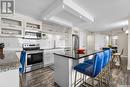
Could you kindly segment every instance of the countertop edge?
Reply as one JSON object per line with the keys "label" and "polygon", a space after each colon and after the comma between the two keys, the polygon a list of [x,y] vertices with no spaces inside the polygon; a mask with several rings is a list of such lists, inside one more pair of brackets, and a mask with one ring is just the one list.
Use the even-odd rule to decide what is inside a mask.
{"label": "countertop edge", "polygon": [[73,57],[68,56],[56,53],[52,53],[55,55],[56,55],[68,58],[69,59],[70,59],[79,60]]}
{"label": "countertop edge", "polygon": [[92,53],[91,53],[87,55],[87,54],[84,56],[76,58],[77,57],[72,57],[65,55],[57,53],[54,53],[54,55],[56,55],[64,57],[70,59],[78,60],[89,56],[92,55],[96,54],[97,53],[103,52],[104,51],[100,51]]}

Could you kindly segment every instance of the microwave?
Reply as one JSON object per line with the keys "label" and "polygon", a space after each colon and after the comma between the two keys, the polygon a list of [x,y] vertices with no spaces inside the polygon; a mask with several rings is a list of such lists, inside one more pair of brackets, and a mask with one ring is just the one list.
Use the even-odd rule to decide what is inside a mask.
{"label": "microwave", "polygon": [[41,39],[41,32],[37,32],[25,31],[25,37],[23,38],[35,39]]}

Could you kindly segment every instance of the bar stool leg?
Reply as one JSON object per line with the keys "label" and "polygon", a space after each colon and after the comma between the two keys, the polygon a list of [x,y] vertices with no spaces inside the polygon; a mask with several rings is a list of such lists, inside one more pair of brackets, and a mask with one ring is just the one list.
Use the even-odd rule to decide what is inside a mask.
{"label": "bar stool leg", "polygon": [[99,79],[99,85],[97,86],[102,87],[102,75],[103,77],[102,73]]}
{"label": "bar stool leg", "polygon": [[120,62],[120,71],[122,68],[122,64],[121,59],[121,55],[119,56]]}
{"label": "bar stool leg", "polygon": [[83,73],[83,84],[85,81],[85,75]]}
{"label": "bar stool leg", "polygon": [[94,78],[92,78],[92,86],[95,87],[94,82]]}
{"label": "bar stool leg", "polygon": [[111,66],[112,64],[111,68],[114,68],[114,64],[115,56],[113,55],[112,59],[111,63],[112,61]]}
{"label": "bar stool leg", "polygon": [[75,75],[74,87],[76,87],[76,80],[77,76],[77,72],[76,70]]}

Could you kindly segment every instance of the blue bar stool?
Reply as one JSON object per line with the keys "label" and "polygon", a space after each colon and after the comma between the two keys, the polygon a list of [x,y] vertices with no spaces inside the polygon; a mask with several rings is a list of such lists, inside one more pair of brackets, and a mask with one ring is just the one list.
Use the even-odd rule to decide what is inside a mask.
{"label": "blue bar stool", "polygon": [[[95,59],[94,56],[92,59],[88,59],[83,62],[86,63],[93,64]],[[104,56],[103,52],[101,52],[102,59],[103,57],[104,59],[103,55]]]}
{"label": "blue bar stool", "polygon": [[23,86],[23,80],[22,82],[23,76],[22,74],[25,72],[25,67],[26,55],[26,51],[21,51],[20,60],[19,75],[20,81],[21,86]]}
{"label": "blue bar stool", "polygon": [[[102,82],[108,84],[109,84],[109,81],[111,76],[109,75],[111,75],[110,72],[110,68],[111,54],[111,49],[106,50],[104,51],[104,55],[103,68],[104,68],[103,71],[101,78],[102,76]],[[107,78],[108,78],[108,79],[107,80]]]}
{"label": "blue bar stool", "polygon": [[109,51],[110,52],[109,50],[105,50],[104,53],[104,59],[103,64],[103,68],[106,68],[104,67],[108,64],[110,56],[110,55]]}
{"label": "blue bar stool", "polygon": [[91,59],[85,60],[84,63],[86,63],[93,64],[95,59],[93,58]]}
{"label": "blue bar stool", "polygon": [[21,51],[20,62],[19,72],[22,73],[26,72],[25,71],[25,67],[26,55],[26,51]]}
{"label": "blue bar stool", "polygon": [[74,70],[76,70],[75,77],[74,87],[76,87],[77,84],[76,81],[77,72],[79,72],[83,74],[92,78],[92,86],[94,87],[94,78],[98,76],[101,71],[102,71],[103,59],[102,54],[104,53],[100,52],[102,53],[97,53],[95,54],[94,63],[93,64],[85,63],[81,63],[74,67]]}
{"label": "blue bar stool", "polygon": [[[103,81],[104,77],[109,76],[107,77],[111,77],[110,70],[110,63],[112,56],[112,50],[109,48],[106,49],[105,48],[103,53],[104,53],[103,66],[102,65],[103,70],[103,74],[102,72],[100,75],[99,74],[97,78],[99,78],[96,80],[100,80],[102,81],[101,82],[106,84],[107,83],[109,82],[103,82],[102,79]],[[85,63],[93,64],[94,62],[94,58],[88,60],[86,60]],[[105,80],[105,81],[106,81],[107,80]]]}

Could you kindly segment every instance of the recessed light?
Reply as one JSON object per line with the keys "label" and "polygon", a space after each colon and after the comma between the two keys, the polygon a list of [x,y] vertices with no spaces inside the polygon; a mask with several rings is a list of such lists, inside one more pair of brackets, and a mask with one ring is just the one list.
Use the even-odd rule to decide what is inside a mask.
{"label": "recessed light", "polygon": [[46,16],[45,18],[44,16],[44,20],[47,20]]}
{"label": "recessed light", "polygon": [[63,5],[62,7],[64,8],[66,6]]}
{"label": "recessed light", "polygon": [[82,16],[79,17],[82,18]]}
{"label": "recessed light", "polygon": [[65,0],[62,2],[70,8],[77,12],[85,18],[86,18],[91,21],[94,22],[94,17],[90,15],[87,11],[80,7],[78,4],[71,0]]}
{"label": "recessed light", "polygon": [[127,34],[130,32],[127,30],[124,32]]}

